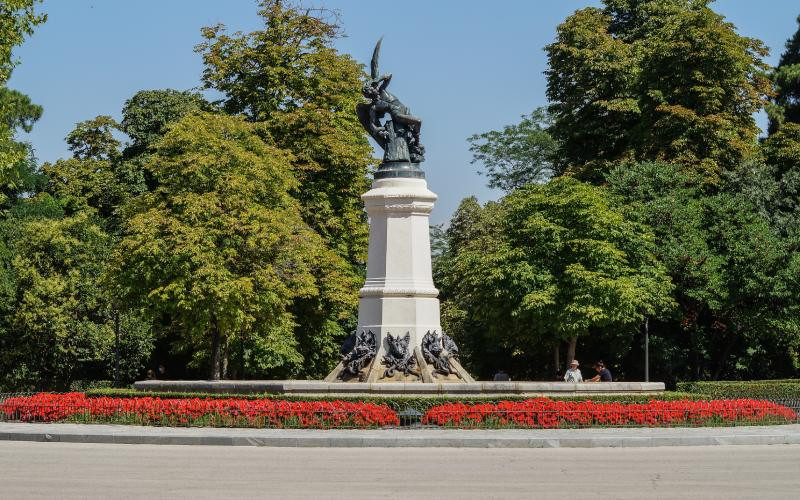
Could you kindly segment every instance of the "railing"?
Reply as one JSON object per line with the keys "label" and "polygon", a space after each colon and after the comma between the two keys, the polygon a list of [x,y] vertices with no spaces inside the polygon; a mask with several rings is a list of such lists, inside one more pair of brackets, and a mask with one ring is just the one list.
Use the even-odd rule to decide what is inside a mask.
{"label": "railing", "polygon": [[773,400],[657,401],[639,404],[561,401],[544,398],[469,405],[460,403],[440,404],[420,413],[409,408],[398,412],[383,404],[337,401],[284,401],[272,399],[210,399],[188,398],[181,399],[88,397],[78,393],[59,394],[53,393],[0,393],[0,422],[51,422],[213,427],[352,429],[419,426],[468,429],[485,428],[529,428],[668,427],[765,425],[800,423],[800,399]]}

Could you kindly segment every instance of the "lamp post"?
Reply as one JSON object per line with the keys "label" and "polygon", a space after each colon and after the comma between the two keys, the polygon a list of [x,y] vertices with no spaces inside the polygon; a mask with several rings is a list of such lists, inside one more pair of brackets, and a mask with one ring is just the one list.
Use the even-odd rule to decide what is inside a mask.
{"label": "lamp post", "polygon": [[645,338],[644,342],[645,360],[644,359],[645,367],[645,382],[649,382],[649,318],[645,316],[644,328]]}

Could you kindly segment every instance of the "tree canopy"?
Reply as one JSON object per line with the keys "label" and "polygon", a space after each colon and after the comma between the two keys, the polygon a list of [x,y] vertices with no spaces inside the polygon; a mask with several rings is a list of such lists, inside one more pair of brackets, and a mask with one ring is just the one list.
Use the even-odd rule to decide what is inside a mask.
{"label": "tree canopy", "polygon": [[509,191],[533,182],[543,182],[553,173],[554,154],[558,146],[547,130],[551,123],[545,109],[535,109],[530,115],[524,115],[519,123],[506,126],[501,131],[491,131],[471,136],[468,140],[473,157],[472,164],[479,163],[484,167],[489,187],[497,188]]}
{"label": "tree canopy", "polygon": [[[34,122],[39,119],[42,113],[42,108],[32,103],[27,96],[15,90],[7,88],[7,83],[17,62],[12,55],[14,47],[20,45],[26,37],[31,35],[35,27],[46,20],[46,16],[36,12],[36,0],[4,0],[0,5],[0,184],[5,189],[16,188],[33,168],[32,152],[28,145],[15,140],[15,133],[19,129],[29,132]],[[4,201],[1,197],[0,202]]]}
{"label": "tree canopy", "polygon": [[556,41],[546,47],[549,62],[547,91],[553,122],[550,132],[559,143],[558,172],[571,172],[589,181],[600,182],[616,161],[658,160],[681,163],[698,171],[707,183],[717,184],[721,174],[755,153],[758,129],[752,114],[762,108],[771,89],[763,58],[767,51],[761,41],[739,35],[731,24],[708,7],[708,0],[605,0],[603,8],[585,8],[568,17],[557,29]]}
{"label": "tree canopy", "polygon": [[770,134],[777,132],[784,122],[800,123],[800,16],[797,17],[798,29],[786,43],[784,52],[781,57],[778,65],[774,70],[772,78],[776,88],[774,99],[774,104],[767,109],[770,118],[768,130]]}
{"label": "tree canopy", "polygon": [[[259,12],[264,27],[254,32],[228,34],[223,25],[203,29],[206,41],[197,47],[205,63],[203,78],[206,87],[220,91],[223,96],[219,104],[222,110],[260,124],[259,132],[267,142],[292,153],[291,162],[297,182],[291,193],[299,202],[303,219],[321,238],[337,258],[327,268],[350,283],[357,283],[361,278],[366,257],[368,229],[360,195],[370,187],[368,169],[374,162],[371,148],[354,112],[355,106],[361,99],[363,69],[351,56],[337,52],[332,43],[342,32],[335,13],[324,9],[309,9],[274,0],[263,0]],[[295,302],[295,313],[299,323],[297,332],[305,358],[302,369],[309,375],[322,376],[330,370],[340,342],[349,331],[357,306],[356,284],[351,288],[336,286],[322,274],[316,279],[329,282],[326,288],[332,292]]]}
{"label": "tree canopy", "polygon": [[660,314],[671,307],[671,283],[654,255],[654,238],[646,226],[628,217],[619,201],[604,190],[568,177],[560,177],[542,185],[530,184],[513,192],[498,203],[481,208],[471,199],[462,204],[456,216],[460,223],[450,227],[449,277],[444,281],[449,290],[447,309],[456,308],[473,324],[472,333],[458,332],[458,338],[481,335],[513,350],[529,352],[562,340],[571,340],[611,326],[638,326],[646,316]]}
{"label": "tree canopy", "polygon": [[289,309],[294,299],[319,294],[313,272],[328,251],[320,238],[301,220],[296,201],[288,194],[297,182],[293,175],[289,154],[265,143],[254,131],[259,127],[240,118],[208,113],[192,113],[179,120],[156,145],[147,166],[158,181],[158,187],[132,201],[134,214],[126,221],[123,238],[116,252],[116,273],[125,293],[156,313],[167,313],[183,327],[186,340],[198,357],[211,357],[211,378],[217,379],[224,375],[224,351],[234,339],[243,342],[260,354],[251,360],[257,370],[301,362],[293,332],[295,320]]}

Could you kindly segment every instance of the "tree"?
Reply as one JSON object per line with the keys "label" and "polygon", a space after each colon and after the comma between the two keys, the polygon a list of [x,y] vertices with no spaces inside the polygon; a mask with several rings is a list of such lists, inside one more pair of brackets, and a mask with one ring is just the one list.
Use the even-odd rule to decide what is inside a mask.
{"label": "tree", "polygon": [[[203,78],[206,87],[223,93],[220,106],[223,111],[260,124],[259,131],[267,142],[292,153],[291,164],[298,182],[290,193],[300,202],[302,217],[309,226],[324,239],[326,246],[340,258],[336,272],[354,284],[362,279],[366,257],[368,230],[360,196],[371,185],[367,170],[374,162],[367,138],[353,110],[361,98],[363,70],[350,56],[339,53],[332,45],[341,32],[335,14],[323,9],[306,9],[278,0],[263,0],[258,13],[263,20],[263,29],[248,33],[227,34],[223,25],[203,29],[206,41],[197,47],[205,63]],[[352,326],[357,302],[356,286],[350,288],[332,287],[331,292],[296,301],[293,308],[298,324],[296,332],[304,358],[303,371],[308,376],[324,376],[333,366],[341,341]],[[318,274],[317,279],[322,282],[326,278]]]}
{"label": "tree", "polygon": [[120,125],[111,117],[104,114],[93,119],[78,123],[75,128],[65,139],[74,158],[81,160],[89,159],[106,160],[110,161],[116,159],[119,155],[120,141],[113,136],[114,130],[120,130]]}
{"label": "tree", "polygon": [[[3,306],[6,322],[0,329],[10,334],[6,342],[9,349],[7,386],[19,388],[68,388],[71,381],[77,378],[113,378],[121,383],[131,381],[140,371],[153,346],[153,336],[150,323],[138,310],[122,310],[105,279],[110,254],[116,240],[117,210],[124,197],[115,169],[120,157],[120,144],[111,133],[118,127],[110,117],[102,116],[80,123],[66,138],[74,156],[31,171],[25,192],[12,197],[2,231],[3,248],[2,267],[8,294]],[[21,364],[15,367],[12,356]]]}
{"label": "tree", "polygon": [[763,160],[745,163],[728,180],[736,189],[748,195],[748,199],[755,203],[765,217],[770,220],[776,231],[785,238],[800,234],[800,123],[786,122],[780,128],[761,143]]}
{"label": "tree", "polygon": [[290,154],[264,142],[256,133],[258,127],[239,118],[207,113],[191,113],[172,125],[164,137],[155,144],[147,166],[159,186],[133,200],[130,219],[126,221],[124,236],[115,254],[115,275],[127,298],[148,308],[154,314],[168,314],[182,329],[183,340],[203,359],[210,359],[210,377],[215,380],[224,376],[228,348],[237,340],[254,356],[247,360],[252,371],[262,371],[282,365],[298,365],[302,359],[294,335],[296,319],[290,310],[294,300],[322,293],[325,286],[333,286],[340,277],[333,271],[329,282],[321,283],[314,279],[315,273],[328,271],[325,266],[336,259],[301,218],[297,203],[288,193],[296,186]]}
{"label": "tree", "polygon": [[[17,390],[48,389],[66,390],[75,379],[109,378],[114,374],[113,351],[115,315],[108,295],[102,284],[102,277],[111,249],[111,241],[90,209],[71,215],[65,214],[57,199],[44,192],[18,203],[0,224],[1,245],[0,262],[2,289],[0,329],[0,360],[1,386]],[[131,345],[125,352],[126,381],[130,381],[140,370],[152,347],[152,340],[145,325],[131,314],[122,314],[122,328],[126,331],[137,327],[136,335],[125,335]]]}
{"label": "tree", "polygon": [[[770,135],[778,131],[784,122],[800,123],[800,27],[786,43],[786,49],[773,73],[772,78],[776,88],[776,92],[773,101],[773,105],[767,108],[770,120],[768,130]],[[799,26],[800,24],[800,15],[797,20]]]}
{"label": "tree", "polygon": [[33,123],[41,116],[42,108],[32,103],[27,96],[6,86],[16,62],[12,56],[13,49],[24,41],[25,37],[32,34],[34,27],[46,21],[46,16],[35,11],[36,0],[5,0],[0,5],[0,183],[5,191],[10,187],[14,189],[20,181],[24,182],[27,173],[31,171],[31,151],[29,145],[13,140],[17,129],[30,131]]}
{"label": "tree", "polygon": [[98,215],[100,223],[112,236],[116,236],[120,223],[119,211],[124,202],[139,190],[127,182],[121,156],[121,142],[113,136],[114,131],[119,131],[119,124],[109,116],[102,115],[90,120],[79,122],[65,139],[73,154],[72,158],[58,160],[54,163],[45,163],[41,169],[47,180],[46,191],[56,197],[69,214],[89,209]]}
{"label": "tree", "polygon": [[568,177],[560,177],[542,185],[530,184],[515,191],[496,204],[491,204],[481,210],[478,224],[469,224],[473,228],[451,258],[449,284],[451,299],[483,335],[521,351],[533,351],[543,344],[551,346],[564,339],[570,342],[568,358],[574,357],[577,338],[613,327],[637,325],[647,316],[661,313],[671,306],[670,292],[672,287],[663,269],[653,255],[653,238],[647,227],[630,219],[617,200],[604,190]]}
{"label": "tree", "polygon": [[602,183],[605,175],[617,162],[651,160],[681,163],[696,170],[707,184],[718,185],[721,174],[757,152],[756,138],[759,131],[752,114],[763,106],[770,91],[763,55],[767,53],[761,41],[738,35],[733,26],[709,8],[707,0],[605,0],[603,9],[591,8],[579,10],[558,27],[556,40],[546,47],[550,67],[547,72],[549,108],[554,120],[550,132],[559,143],[557,172],[568,171],[596,183]]}
{"label": "tree", "polygon": [[547,131],[550,121],[545,108],[535,109],[530,115],[523,115],[520,123],[506,126],[500,131],[491,131],[471,136],[468,140],[473,157],[472,164],[481,163],[485,169],[484,173],[488,178],[488,186],[509,192],[526,184],[545,181],[552,174],[554,157],[557,144]]}
{"label": "tree", "polygon": [[[656,239],[655,253],[666,269],[675,286],[673,297],[678,306],[676,318],[665,318],[651,323],[655,369],[664,379],[697,378],[787,376],[793,372],[791,359],[797,357],[796,295],[793,274],[799,263],[790,241],[783,239],[756,205],[762,193],[740,190],[741,183],[752,189],[757,183],[726,177],[719,193],[704,196],[702,179],[696,172],[675,164],[645,162],[619,166],[607,176],[613,192],[624,198],[639,221],[651,227]],[[764,353],[772,351],[774,355],[768,358]]]}
{"label": "tree", "polygon": [[188,91],[180,91],[172,89],[162,90],[144,90],[138,92],[125,102],[122,112],[121,128],[131,139],[131,144],[125,149],[125,157],[130,158],[143,154],[149,146],[161,138],[166,132],[169,125],[177,121],[188,113],[198,111],[211,111],[212,107],[199,93]]}

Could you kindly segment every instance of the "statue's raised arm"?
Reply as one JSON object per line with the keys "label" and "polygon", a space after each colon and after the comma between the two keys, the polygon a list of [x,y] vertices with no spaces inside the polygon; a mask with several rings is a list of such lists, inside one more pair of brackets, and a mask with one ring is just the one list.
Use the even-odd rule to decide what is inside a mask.
{"label": "statue's raised arm", "polygon": [[377,43],[373,52],[371,64],[371,79],[362,87],[362,93],[368,102],[357,104],[356,111],[359,119],[365,129],[381,147],[384,151],[383,164],[394,163],[407,163],[416,164],[424,161],[424,148],[420,142],[421,119],[412,115],[410,109],[406,106],[395,96],[386,90],[392,78],[391,74],[379,76],[378,63],[382,38]]}

